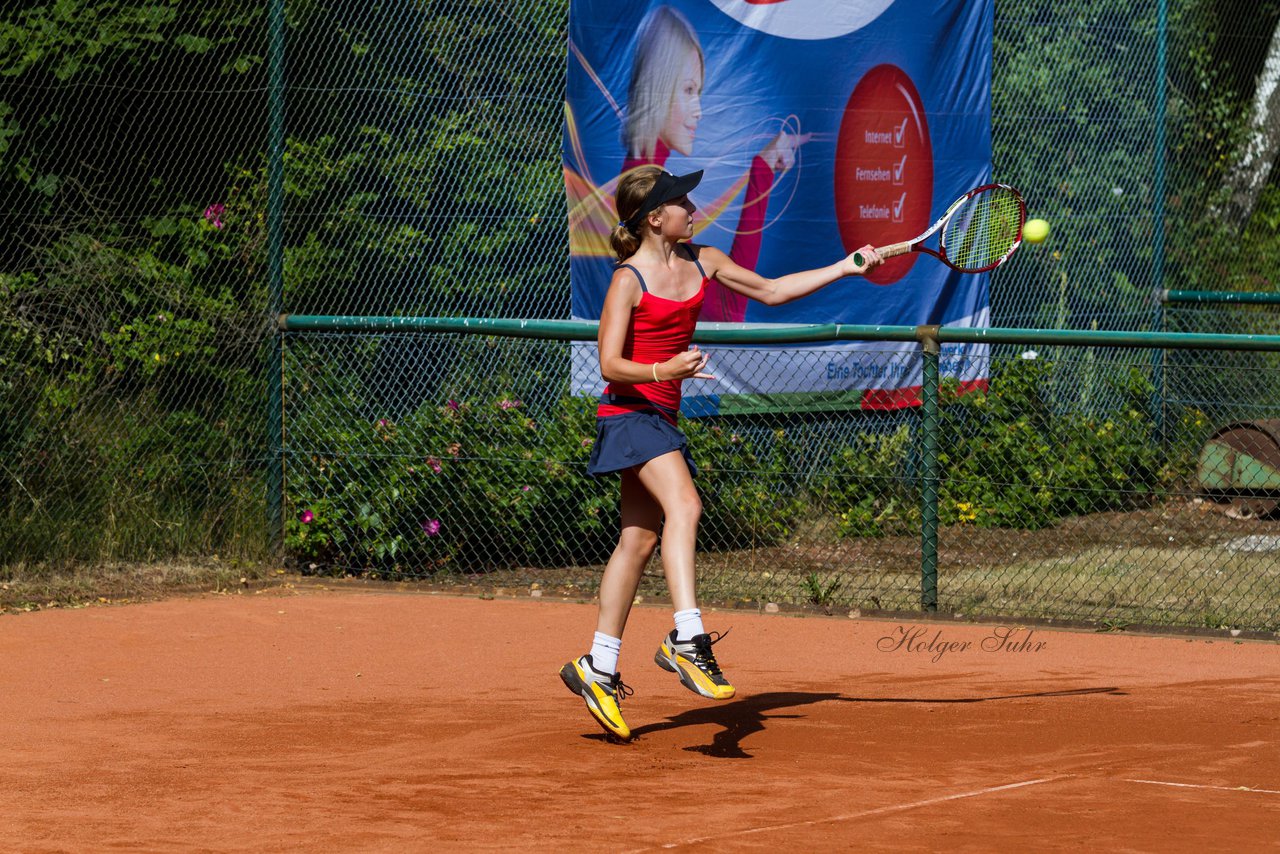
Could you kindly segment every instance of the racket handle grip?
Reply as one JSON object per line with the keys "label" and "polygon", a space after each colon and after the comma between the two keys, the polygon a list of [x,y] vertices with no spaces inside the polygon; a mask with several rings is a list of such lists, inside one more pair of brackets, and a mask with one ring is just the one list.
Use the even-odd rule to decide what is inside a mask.
{"label": "racket handle grip", "polygon": [[[894,244],[877,248],[876,251],[882,259],[901,255],[911,251],[912,243],[910,241],[902,243]],[[855,252],[853,257],[856,265],[863,266],[865,262],[865,258],[861,252]]]}

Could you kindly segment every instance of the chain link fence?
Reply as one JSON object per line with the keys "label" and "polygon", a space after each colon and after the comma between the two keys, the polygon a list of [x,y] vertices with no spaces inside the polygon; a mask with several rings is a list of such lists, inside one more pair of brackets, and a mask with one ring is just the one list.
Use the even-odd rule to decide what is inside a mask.
{"label": "chain link fence", "polygon": [[[262,558],[276,553],[267,477],[278,456],[266,402],[277,357],[282,368],[285,553],[302,568],[590,591],[615,534],[615,488],[584,477],[594,405],[568,395],[568,343],[449,335],[288,333],[277,356],[275,313],[560,318],[569,316],[567,233],[560,165],[567,3],[446,0],[366,5],[318,1],[278,3],[285,40],[283,227],[274,234],[268,214],[271,7],[261,2],[72,3],[25,3],[0,18],[0,174],[6,226],[0,265],[0,574],[43,565],[210,555]],[[959,612],[1276,629],[1273,521],[1247,500],[1205,493],[1197,483],[1198,453],[1223,424],[1277,417],[1274,354],[1062,348],[992,348],[990,393],[955,397],[943,406],[938,605]],[[994,170],[1055,226],[1049,243],[1028,248],[991,278],[993,326],[1274,333],[1274,312],[1261,305],[1162,310],[1150,297],[1159,286],[1264,289],[1271,250],[1264,223],[1278,203],[1264,192],[1256,227],[1241,241],[1218,240],[1211,223],[1278,11],[1183,0],[1124,0],[1063,4],[996,1],[993,102]],[[687,420],[707,509],[700,554],[702,589],[711,600],[893,610],[920,606],[919,413],[864,413],[834,405],[825,411],[745,413]],[[283,304],[272,304],[268,249],[274,239],[283,255]],[[753,365],[758,352],[727,347],[717,358]],[[656,563],[647,592],[662,593]]]}
{"label": "chain link fence", "polygon": [[[1053,345],[1039,349],[995,347],[988,360],[990,389],[962,394],[944,380],[937,434],[941,471],[937,509],[938,609],[948,612],[1131,623],[1274,629],[1280,617],[1280,523],[1272,517],[1280,492],[1209,488],[1202,474],[1204,450],[1219,424],[1275,420],[1280,367],[1277,353],[1147,350]],[[288,333],[287,374],[307,380],[286,395],[289,550],[306,570],[423,579],[442,585],[544,590],[572,596],[591,596],[617,534],[617,482],[585,475],[594,433],[594,401],[569,394],[569,343],[473,335]],[[821,411],[729,414],[685,420],[704,504],[699,556],[701,591],[709,601],[760,606],[768,602],[833,611],[912,610],[921,604],[923,424],[919,409],[870,414],[833,405]],[[744,374],[771,370],[768,355],[757,348],[713,347],[716,363],[736,362]],[[900,361],[905,372],[920,372],[920,354],[870,350],[867,364]],[[666,595],[659,559],[646,572],[643,595]],[[382,380],[389,359],[415,384],[390,388]],[[830,359],[822,345],[798,345],[816,368]],[[1272,444],[1250,450],[1257,458],[1280,460],[1280,429]],[[1220,385],[1248,391],[1229,400],[1209,390]]]}
{"label": "chain link fence", "polygon": [[152,560],[181,555],[262,555],[268,546],[262,473],[267,461],[262,367],[269,328],[262,258],[261,155],[266,129],[263,8],[247,1],[207,5],[74,3],[8,4],[0,19],[0,307],[0,565],[13,574],[41,564],[123,559]]}

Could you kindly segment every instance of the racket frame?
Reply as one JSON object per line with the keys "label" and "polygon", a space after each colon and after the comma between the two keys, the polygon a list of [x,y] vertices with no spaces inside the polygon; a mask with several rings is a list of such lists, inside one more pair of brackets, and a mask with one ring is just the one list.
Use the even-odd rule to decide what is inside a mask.
{"label": "racket frame", "polygon": [[[1000,183],[990,183],[972,189],[954,201],[941,216],[927,230],[911,240],[876,248],[877,253],[883,258],[895,257],[913,251],[924,252],[938,259],[952,269],[962,273],[977,273],[988,272],[997,268],[1012,256],[1022,243],[1022,233],[1026,220],[1026,205],[1021,195],[1014,187]],[[939,238],[939,251],[922,245],[924,241],[944,228],[954,213],[967,201],[977,195],[997,188],[1011,193],[1018,204],[1019,218],[1016,238],[1010,248],[999,258],[992,263],[979,268],[962,268],[955,265],[945,254],[946,246]],[[860,266],[865,262],[860,252],[854,252],[854,262]]]}

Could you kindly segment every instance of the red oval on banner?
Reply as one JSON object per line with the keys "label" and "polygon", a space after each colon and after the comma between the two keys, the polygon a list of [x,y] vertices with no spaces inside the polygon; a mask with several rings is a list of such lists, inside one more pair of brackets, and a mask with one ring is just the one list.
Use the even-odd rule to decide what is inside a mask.
{"label": "red oval on banner", "polygon": [[[872,68],[855,86],[843,114],[836,151],[834,198],[841,238],[847,253],[867,244],[880,246],[914,238],[927,228],[932,207],[934,166],[925,110],[916,87],[906,73],[894,65],[884,64]],[[874,284],[887,285],[898,281],[909,272],[917,257],[916,252],[890,259],[866,278]]]}

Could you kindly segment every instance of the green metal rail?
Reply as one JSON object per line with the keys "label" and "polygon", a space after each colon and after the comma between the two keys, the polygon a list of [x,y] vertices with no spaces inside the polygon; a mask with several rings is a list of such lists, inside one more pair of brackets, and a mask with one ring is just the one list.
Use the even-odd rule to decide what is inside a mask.
{"label": "green metal rail", "polygon": [[1157,291],[1158,301],[1162,303],[1203,303],[1226,304],[1255,304],[1280,305],[1280,292],[1265,291],[1257,292],[1211,291],[1162,289]]}
{"label": "green metal rail", "polygon": [[[984,328],[835,324],[759,324],[699,323],[693,340],[700,343],[757,345],[787,343],[814,343],[832,341],[923,341],[931,337],[942,343],[1028,344],[1136,348],[1280,351],[1280,335],[1253,335],[1093,330],[1055,330],[1020,328]],[[284,332],[431,333],[454,333],[557,340],[596,340],[598,325],[595,321],[377,316],[285,315],[279,315],[278,326]]]}
{"label": "green metal rail", "polygon": [[[1022,328],[970,328],[935,326],[887,326],[836,324],[765,324],[699,323],[693,339],[698,343],[747,345],[813,343],[836,341],[919,341],[923,360],[922,413],[922,516],[921,607],[927,611],[937,610],[939,451],[938,445],[940,344],[946,343],[970,343],[1173,349],[1280,351],[1280,335],[1248,335],[1092,330],[1053,330]],[[468,334],[587,342],[597,337],[598,325],[595,321],[538,320],[430,317],[279,315],[278,326],[282,332]]]}

